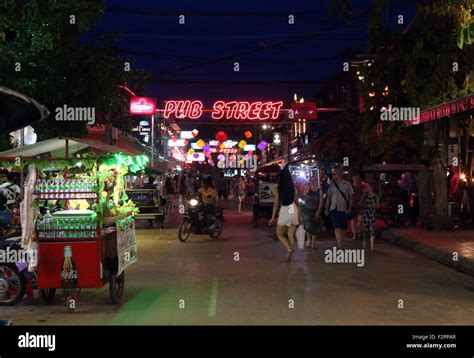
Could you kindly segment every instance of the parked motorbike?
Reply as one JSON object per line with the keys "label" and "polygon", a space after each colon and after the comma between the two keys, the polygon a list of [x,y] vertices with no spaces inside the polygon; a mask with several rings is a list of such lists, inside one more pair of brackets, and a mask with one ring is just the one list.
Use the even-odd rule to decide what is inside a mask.
{"label": "parked motorbike", "polygon": [[178,237],[181,242],[185,242],[191,233],[196,234],[208,234],[212,238],[217,238],[222,234],[224,218],[223,213],[223,208],[221,207],[216,208],[214,215],[212,217],[211,223],[208,227],[202,212],[202,205],[195,199],[191,199],[189,202],[189,207],[186,212],[182,222],[179,228]]}
{"label": "parked motorbike", "polygon": [[[19,302],[23,297],[25,293],[26,283],[30,280],[34,279],[34,273],[28,272],[28,264],[25,262],[9,262],[3,259],[0,263],[0,306],[12,306]],[[8,259],[9,254],[5,253],[16,251],[16,257],[22,251],[21,244],[21,239],[8,239],[0,242],[0,249],[4,254],[0,256],[0,257]]]}

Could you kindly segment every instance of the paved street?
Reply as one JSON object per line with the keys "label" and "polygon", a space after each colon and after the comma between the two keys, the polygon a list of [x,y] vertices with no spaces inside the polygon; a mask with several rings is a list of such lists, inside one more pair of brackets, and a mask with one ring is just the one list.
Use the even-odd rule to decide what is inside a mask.
{"label": "paved street", "polygon": [[[185,244],[178,241],[176,231],[178,223],[177,215],[170,219],[166,229],[150,229],[145,222],[138,231],[139,261],[127,271],[124,303],[120,307],[109,304],[108,285],[100,290],[85,290],[81,292],[76,314],[67,314],[58,295],[54,306],[44,306],[37,300],[32,303],[25,301],[14,307],[1,309],[1,317],[12,320],[16,325],[27,324],[177,324],[374,324],[438,324],[445,325],[474,323],[474,278],[383,242],[377,242],[376,252],[365,256],[365,267],[359,268],[354,264],[329,264],[324,261],[324,251],[335,243],[329,235],[323,234],[316,251],[300,250],[294,256],[293,262],[284,264],[285,250],[274,238],[272,229],[263,225],[255,230],[250,224],[250,211],[240,215],[235,214],[235,209],[227,209],[226,214],[227,221],[222,237],[216,240],[203,236],[191,236]],[[348,247],[361,245],[347,240]],[[399,300],[403,300],[403,309],[398,308]],[[234,261],[237,252],[240,261]]]}

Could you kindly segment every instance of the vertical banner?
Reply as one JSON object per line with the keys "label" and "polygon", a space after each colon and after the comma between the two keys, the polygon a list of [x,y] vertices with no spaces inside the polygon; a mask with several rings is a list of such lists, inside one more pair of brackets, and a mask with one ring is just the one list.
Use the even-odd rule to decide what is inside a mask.
{"label": "vertical banner", "polygon": [[136,243],[135,226],[135,222],[133,219],[130,224],[126,226],[118,224],[120,223],[117,220],[117,246],[119,267],[118,268],[118,275],[129,266],[134,263],[138,261],[137,247]]}

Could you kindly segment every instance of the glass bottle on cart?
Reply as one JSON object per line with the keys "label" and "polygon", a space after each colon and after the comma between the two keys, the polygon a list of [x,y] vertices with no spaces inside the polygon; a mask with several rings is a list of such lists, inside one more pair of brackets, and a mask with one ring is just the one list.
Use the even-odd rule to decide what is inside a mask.
{"label": "glass bottle on cart", "polygon": [[64,257],[62,265],[61,278],[61,282],[62,288],[67,289],[73,289],[77,288],[77,269],[72,256],[72,246],[64,246]]}

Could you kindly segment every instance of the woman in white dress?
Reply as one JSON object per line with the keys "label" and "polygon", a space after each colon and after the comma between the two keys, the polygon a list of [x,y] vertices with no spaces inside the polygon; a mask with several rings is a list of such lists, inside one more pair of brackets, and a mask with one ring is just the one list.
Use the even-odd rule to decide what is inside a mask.
{"label": "woman in white dress", "polygon": [[292,261],[290,260],[294,250],[295,235],[297,227],[302,222],[300,209],[297,198],[297,192],[287,165],[280,174],[278,184],[278,190],[276,195],[271,219],[269,223],[271,226],[273,223],[279,206],[281,203],[277,225],[276,233],[279,240],[284,245],[288,252],[284,262]]}

